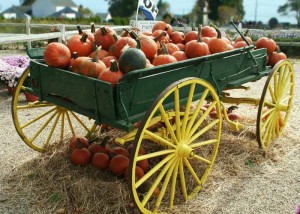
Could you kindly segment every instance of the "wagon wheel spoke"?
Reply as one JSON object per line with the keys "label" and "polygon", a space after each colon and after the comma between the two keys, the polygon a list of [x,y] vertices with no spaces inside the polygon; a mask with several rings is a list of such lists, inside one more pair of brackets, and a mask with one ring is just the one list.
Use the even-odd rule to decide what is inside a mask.
{"label": "wagon wheel spoke", "polygon": [[[23,73],[18,82],[12,101],[12,112],[13,122],[17,132],[21,138],[28,146],[37,151],[42,152],[46,151],[47,147],[58,141],[62,141],[69,137],[76,134],[81,135],[85,135],[91,132],[95,129],[94,121],[88,118],[51,103],[39,100],[32,102],[26,102],[23,92],[28,91],[32,91],[30,87],[26,85],[30,80],[30,69],[28,68]],[[34,94],[34,91],[30,93]]]}
{"label": "wagon wheel spoke", "polygon": [[275,66],[266,81],[261,97],[258,110],[257,121],[257,129],[256,127],[257,140],[260,146],[265,150],[268,148],[271,142],[281,135],[287,122],[290,113],[294,91],[294,71],[292,66],[290,62],[286,60],[287,61],[283,61]]}
{"label": "wagon wheel spoke", "polygon": [[[130,160],[129,170],[130,174],[129,183],[131,194],[134,199],[137,206],[142,213],[149,213],[164,212],[171,208],[181,200],[186,201],[194,197],[200,190],[210,172],[216,157],[221,135],[221,129],[222,121],[219,119],[212,120],[208,115],[210,110],[215,107],[218,113],[219,118],[221,118],[221,111],[219,98],[213,87],[205,81],[195,78],[187,78],[174,83],[165,89],[158,97],[150,108],[137,132]],[[144,176],[138,180],[134,172],[138,162],[146,159],[150,165],[149,170],[145,172]],[[158,117],[160,114],[162,126],[158,129],[153,130],[148,128]],[[203,104],[208,98],[212,103],[211,107],[202,114],[201,108]],[[139,148],[144,147],[148,153],[144,155],[139,155]],[[140,190],[148,184],[147,189],[142,192]],[[194,102],[196,107],[192,109]],[[158,188],[159,194],[156,193]]]}

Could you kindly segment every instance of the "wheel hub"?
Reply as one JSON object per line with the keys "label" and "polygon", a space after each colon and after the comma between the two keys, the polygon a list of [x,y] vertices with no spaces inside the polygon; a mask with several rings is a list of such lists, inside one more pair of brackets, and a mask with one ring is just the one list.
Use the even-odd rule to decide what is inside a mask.
{"label": "wheel hub", "polygon": [[180,158],[184,157],[191,158],[194,156],[194,150],[186,144],[184,143],[182,143],[177,147],[176,152],[177,156],[182,157]]}

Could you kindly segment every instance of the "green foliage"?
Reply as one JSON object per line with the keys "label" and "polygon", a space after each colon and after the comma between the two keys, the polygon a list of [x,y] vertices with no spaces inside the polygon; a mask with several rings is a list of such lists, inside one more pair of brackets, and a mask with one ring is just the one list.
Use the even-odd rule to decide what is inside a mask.
{"label": "green foliage", "polygon": [[138,1],[134,0],[107,0],[109,5],[109,7],[108,9],[112,17],[129,17],[132,15],[133,15],[137,8]]}
{"label": "green foliage", "polygon": [[118,17],[114,17],[112,20],[113,24],[116,25],[129,25],[129,19],[127,18]]}
{"label": "green foliage", "polygon": [[288,11],[295,12],[295,17],[297,20],[298,25],[300,25],[300,0],[287,0],[287,2],[283,5],[279,6],[278,11],[278,13],[281,13],[283,15],[288,15]]}
{"label": "green foliage", "polygon": [[230,14],[233,15],[233,16],[236,22],[237,21],[242,20],[245,14],[245,12],[243,6],[243,0],[208,0],[209,8],[209,13],[208,15],[210,19],[214,21],[218,21],[222,22],[223,21],[221,16],[220,15],[219,10],[223,11],[223,15],[222,15],[223,17],[225,13],[227,17],[229,13]]}

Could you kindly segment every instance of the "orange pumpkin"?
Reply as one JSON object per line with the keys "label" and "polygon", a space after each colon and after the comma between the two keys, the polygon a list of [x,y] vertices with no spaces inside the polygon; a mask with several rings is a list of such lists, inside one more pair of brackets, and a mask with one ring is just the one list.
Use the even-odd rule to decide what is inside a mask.
{"label": "orange pumpkin", "polygon": [[181,61],[189,59],[188,58],[185,52],[183,51],[177,51],[173,53],[172,56],[173,56],[178,60],[176,61]]}
{"label": "orange pumpkin", "polygon": [[194,58],[209,55],[210,53],[208,45],[204,42],[202,42],[201,35],[201,31],[202,27],[200,25],[198,31],[198,36],[197,40],[193,40],[187,43],[185,49],[186,54],[188,58]]}
{"label": "orange pumpkin", "polygon": [[276,48],[276,43],[273,39],[265,37],[263,37],[259,38],[256,42],[255,47],[256,45],[256,49],[266,48],[267,49],[267,53],[270,54],[274,52]]}
{"label": "orange pumpkin", "polygon": [[70,64],[71,56],[71,52],[66,45],[63,44],[58,42],[50,42],[46,47],[44,51],[44,59],[46,64],[51,67],[60,68],[68,68],[66,67]]}
{"label": "orange pumpkin", "polygon": [[156,56],[153,61],[153,65],[155,66],[177,62],[176,58],[168,53],[168,50],[165,44],[164,43],[164,42],[160,43],[162,44],[163,51],[162,54]]}
{"label": "orange pumpkin", "polygon": [[113,175],[117,176],[121,176],[124,175],[125,170],[128,168],[129,164],[129,160],[126,156],[122,155],[117,155],[111,158],[109,165],[109,169]]}
{"label": "orange pumpkin", "polygon": [[92,165],[98,169],[103,170],[104,170],[108,169],[110,161],[110,159],[108,155],[109,154],[103,153],[95,153],[92,158]]}
{"label": "orange pumpkin", "polygon": [[74,35],[68,39],[67,43],[67,47],[69,48],[71,52],[77,52],[78,54],[78,56],[87,56],[91,53],[93,48],[92,43],[88,38],[88,36],[85,32],[83,35]]}
{"label": "orange pumpkin", "polygon": [[110,82],[112,84],[113,88],[119,80],[124,74],[124,73],[120,71],[117,62],[115,60],[111,60],[111,63],[110,68],[107,68],[103,70],[98,77],[98,79],[108,82]]}
{"label": "orange pumpkin", "polygon": [[95,42],[97,46],[103,46],[101,47],[105,50],[109,50],[109,47],[117,41],[116,33],[113,29],[109,27],[105,27],[103,26],[95,32],[94,36],[95,38]]}

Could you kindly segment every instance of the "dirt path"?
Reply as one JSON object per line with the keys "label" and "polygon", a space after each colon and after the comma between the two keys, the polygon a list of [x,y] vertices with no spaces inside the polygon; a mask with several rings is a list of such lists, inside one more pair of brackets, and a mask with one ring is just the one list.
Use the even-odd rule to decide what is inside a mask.
{"label": "dirt path", "polygon": [[[267,153],[266,157],[263,156],[258,148],[255,137],[244,138],[242,136],[253,132],[254,126],[250,126],[248,132],[234,133],[227,131],[222,134],[222,141],[216,162],[211,174],[207,182],[197,198],[193,200],[186,205],[175,207],[174,213],[194,213],[217,214],[221,213],[228,214],[237,214],[241,213],[250,214],[291,214],[295,213],[295,205],[300,202],[300,143],[299,145],[300,133],[300,61],[295,62],[295,85],[294,104],[289,121],[283,136],[277,140]],[[22,167],[27,161],[36,157],[38,153],[30,149],[19,137],[15,130],[11,115],[11,96],[8,95],[4,85],[0,85],[0,167],[1,171],[0,176],[0,213],[47,213],[48,210],[34,210],[29,192],[26,198],[23,193],[20,197],[12,198],[6,193],[16,185],[16,182],[4,182],[4,178],[11,173],[13,169]],[[265,79],[248,85],[254,87],[254,92],[244,92],[240,95],[246,95],[250,93],[260,96]],[[241,107],[241,111],[250,117],[256,114],[252,107]]]}

